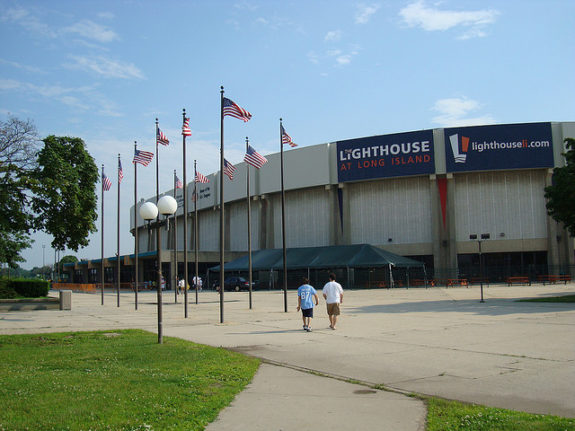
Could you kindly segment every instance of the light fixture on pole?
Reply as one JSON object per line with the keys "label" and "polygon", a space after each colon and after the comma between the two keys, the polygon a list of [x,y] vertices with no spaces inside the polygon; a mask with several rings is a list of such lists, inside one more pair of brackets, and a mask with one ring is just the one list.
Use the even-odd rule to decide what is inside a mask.
{"label": "light fixture on pole", "polygon": [[479,240],[477,234],[470,234],[469,236],[470,240],[477,240],[478,244],[479,259],[480,273],[480,279],[481,297],[480,302],[484,304],[483,287],[483,268],[482,257],[481,242],[484,240],[490,239],[490,234],[488,233],[482,233]]}
{"label": "light fixture on pole", "polygon": [[[144,220],[148,222],[148,228],[152,227],[156,228],[157,276],[157,305],[158,327],[158,342],[160,345],[163,341],[162,320],[162,281],[161,256],[161,226],[166,222],[159,219],[159,214],[166,216],[173,215],[177,209],[177,202],[173,197],[166,195],[158,200],[157,206],[151,202],[147,202],[142,205],[140,209],[140,215]],[[150,222],[155,219],[157,220],[154,224]]]}

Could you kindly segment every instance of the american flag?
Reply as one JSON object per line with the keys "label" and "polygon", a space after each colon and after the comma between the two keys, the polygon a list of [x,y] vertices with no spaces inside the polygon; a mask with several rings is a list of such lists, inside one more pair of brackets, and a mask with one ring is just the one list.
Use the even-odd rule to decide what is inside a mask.
{"label": "american flag", "polygon": [[189,124],[190,118],[185,118],[184,121],[182,128],[182,135],[185,136],[190,136],[192,135],[191,130]]}
{"label": "american flag", "polygon": [[110,179],[103,173],[102,174],[102,179],[103,189],[104,191],[108,191],[111,189],[112,183]]}
{"label": "american flag", "polygon": [[120,184],[124,176],[122,167],[121,160],[118,160],[118,183]]}
{"label": "american flag", "polygon": [[195,178],[195,182],[198,183],[209,183],[209,179],[202,174],[196,171]]}
{"label": "american flag", "polygon": [[133,158],[133,163],[139,163],[143,165],[144,166],[148,166],[148,164],[152,161],[154,154],[155,153],[147,152],[148,151],[135,150],[134,159]]}
{"label": "american flag", "polygon": [[224,160],[224,174],[228,176],[230,180],[233,180],[234,174],[236,170],[236,168],[229,162],[225,159]]}
{"label": "american flag", "polygon": [[249,145],[248,146],[247,151],[244,158],[244,161],[249,164],[259,169],[260,168],[268,161],[265,157],[259,154],[254,148]]}
{"label": "american flag", "polygon": [[169,140],[159,128],[157,128],[157,143],[164,145],[169,145]]}
{"label": "american flag", "polygon": [[252,116],[248,111],[240,107],[235,103],[231,100],[227,98],[223,98],[223,116],[231,116],[242,120],[246,122],[250,120]]}
{"label": "american flag", "polygon": [[183,184],[181,180],[176,176],[176,189],[181,189],[183,188]]}
{"label": "american flag", "polygon": [[286,132],[282,124],[281,127],[281,136],[282,144],[288,144],[292,147],[297,147],[297,144],[294,143],[291,138]]}

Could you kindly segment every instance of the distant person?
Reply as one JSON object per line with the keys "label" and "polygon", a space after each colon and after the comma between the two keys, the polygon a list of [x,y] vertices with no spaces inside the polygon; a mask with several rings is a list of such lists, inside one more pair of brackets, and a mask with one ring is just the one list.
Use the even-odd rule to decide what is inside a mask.
{"label": "distant person", "polygon": [[334,331],[336,328],[337,319],[340,314],[340,305],[343,301],[343,289],[341,285],[336,281],[336,277],[334,273],[329,273],[329,282],[324,285],[322,292],[324,298],[325,298],[327,306],[327,310],[330,323],[330,328]]}
{"label": "distant person", "polygon": [[309,284],[309,280],[303,276],[302,281],[302,285],[298,289],[298,302],[297,311],[302,310],[303,329],[308,332],[312,332],[311,324],[311,320],[313,317],[314,303],[318,306],[319,300],[316,290]]}
{"label": "distant person", "polygon": [[178,294],[182,292],[185,288],[185,281],[182,277],[178,282]]}
{"label": "distant person", "polygon": [[195,277],[194,275],[193,280],[194,287],[197,287],[198,292],[199,291],[203,290],[202,289],[203,282],[200,276]]}

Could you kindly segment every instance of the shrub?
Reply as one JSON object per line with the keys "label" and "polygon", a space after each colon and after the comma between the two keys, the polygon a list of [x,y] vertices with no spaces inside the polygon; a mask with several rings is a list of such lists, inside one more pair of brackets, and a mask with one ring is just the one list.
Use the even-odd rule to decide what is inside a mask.
{"label": "shrub", "polygon": [[17,295],[13,288],[9,285],[9,280],[5,278],[0,278],[0,299],[10,299],[16,297]]}
{"label": "shrub", "polygon": [[49,282],[44,280],[30,279],[15,279],[11,280],[9,285],[19,296],[28,297],[40,297],[47,296],[50,286]]}

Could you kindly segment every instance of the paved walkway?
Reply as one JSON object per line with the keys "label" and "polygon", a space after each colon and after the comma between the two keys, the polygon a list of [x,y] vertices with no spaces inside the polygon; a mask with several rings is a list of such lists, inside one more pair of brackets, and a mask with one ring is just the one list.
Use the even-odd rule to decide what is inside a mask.
{"label": "paved walkway", "polygon": [[[248,310],[248,293],[225,293],[224,323],[220,324],[219,296],[212,292],[201,292],[196,306],[194,293],[189,296],[189,317],[184,319],[183,303],[174,304],[173,292],[164,294],[164,334],[216,346],[222,346],[260,357],[265,361],[251,383],[207,430],[213,431],[242,429],[259,430],[302,430],[301,407],[309,401],[315,406],[305,418],[305,427],[322,426],[337,430],[349,429],[361,423],[361,429],[424,430],[426,407],[419,401],[401,394],[413,392],[525,411],[575,417],[575,304],[515,302],[521,298],[575,293],[575,284],[546,286],[494,286],[484,289],[486,303],[479,303],[479,288],[450,288],[347,291],[337,331],[329,330],[323,300],[313,318],[314,332],[308,333],[301,330],[301,317],[296,311],[296,292],[288,292],[289,312],[283,312],[283,292],[253,292],[253,310]],[[140,293],[139,311],[134,310],[133,294],[121,293],[121,308],[116,307],[116,293],[106,293],[104,306],[100,305],[100,295],[73,293],[72,311],[45,311],[0,313],[0,334],[126,328],[157,329],[155,292]],[[382,385],[394,391],[371,390],[375,385]],[[352,384],[348,381],[362,382],[367,385]]]}

